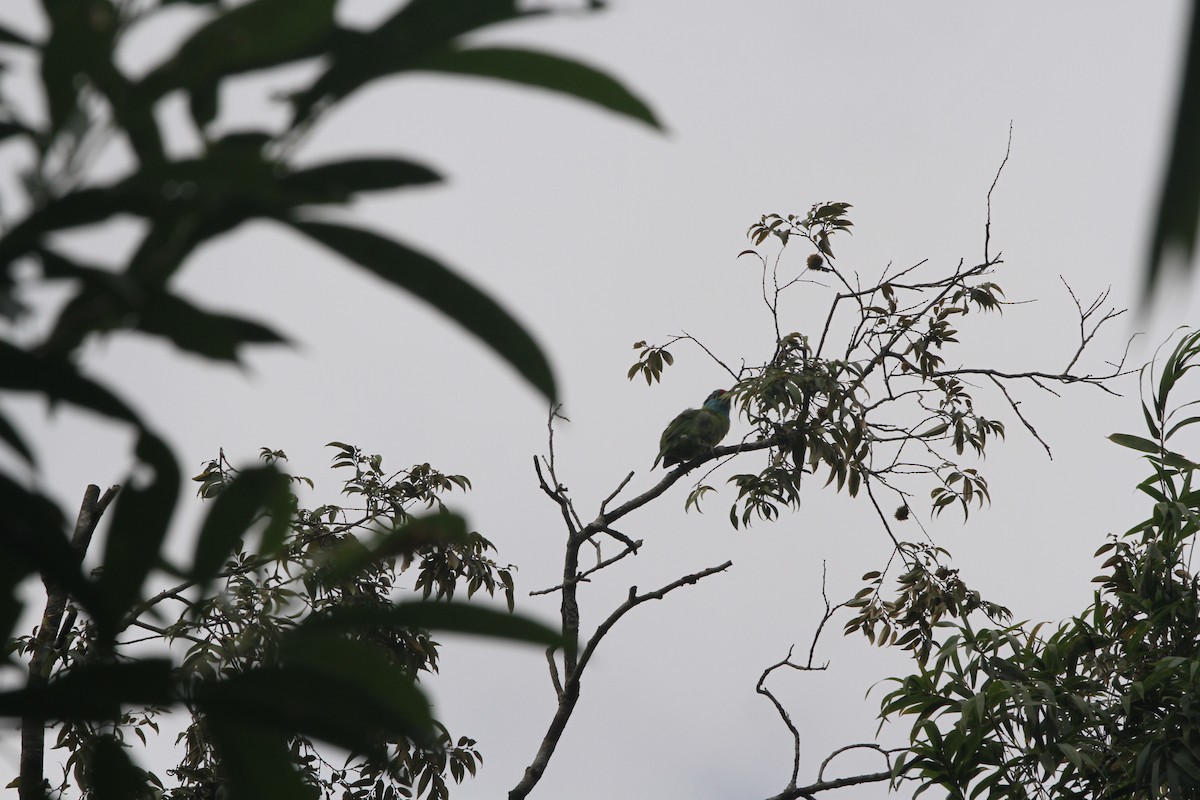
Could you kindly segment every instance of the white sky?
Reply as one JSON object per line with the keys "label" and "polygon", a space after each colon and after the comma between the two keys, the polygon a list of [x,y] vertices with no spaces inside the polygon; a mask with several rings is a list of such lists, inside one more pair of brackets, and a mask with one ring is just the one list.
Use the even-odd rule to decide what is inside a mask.
{"label": "white sky", "polygon": [[[586,518],[632,468],[632,493],[648,487],[659,433],[670,418],[728,381],[699,351],[680,347],[661,387],[625,380],[635,340],[661,341],[686,329],[728,361],[761,359],[772,344],[752,265],[737,260],[747,226],[764,213],[804,212],[816,200],[850,201],[856,235],[835,244],[840,263],[873,277],[888,262],[946,267],[981,255],[985,196],[1014,125],[1012,156],[993,198],[993,246],[1006,254],[998,280],[1011,300],[1037,300],[972,325],[960,357],[986,366],[1061,369],[1073,348],[1075,314],[1058,276],[1087,298],[1111,286],[1113,303],[1133,306],[1174,96],[1186,6],[1183,2],[828,3],[745,0],[739,3],[616,0],[605,14],[504,26],[482,38],[575,56],[620,77],[655,109],[670,131],[666,136],[563,97],[498,84],[439,76],[404,76],[363,90],[320,127],[304,149],[305,159],[388,153],[424,161],[449,176],[445,186],[365,199],[353,216],[439,256],[498,297],[528,324],[552,357],[571,424],[558,432],[561,474]],[[489,352],[434,313],[276,227],[253,224],[204,248],[179,277],[179,289],[211,307],[265,317],[301,346],[253,352],[244,371],[216,367],[125,336],[88,347],[87,362],[167,432],[190,475],[222,445],[235,461],[248,462],[262,445],[287,450],[294,473],[312,476],[330,496],[337,486],[323,444],[336,438],[378,453],[394,468],[421,461],[470,477],[477,489],[457,505],[499,548],[499,561],[518,565],[519,610],[553,621],[558,597],[525,598],[522,593],[559,582],[562,533],[556,509],[538,492],[530,461],[546,445],[543,402]],[[809,636],[818,618],[822,561],[835,602],[858,591],[860,574],[883,566],[891,550],[867,503],[811,488],[802,512],[736,533],[726,521],[730,491],[708,501],[706,515],[684,514],[682,481],[665,498],[627,520],[622,530],[647,546],[580,593],[588,631],[636,585],[644,591],[732,558],[734,569],[631,612],[609,637],[584,680],[582,701],[534,798],[757,798],[780,792],[790,775],[790,738],[754,685],[761,671]],[[973,586],[1028,619],[1059,619],[1090,602],[1095,548],[1145,515],[1133,488],[1144,470],[1133,456],[1103,439],[1114,430],[1141,431],[1132,380],[1122,400],[1079,389],[1054,402],[1021,388],[1022,405],[1055,452],[1053,462],[1008,413],[1010,436],[985,462],[995,503],[963,527],[953,513],[926,526]],[[533,648],[491,647],[446,636],[441,675],[427,683],[452,734],[477,737],[486,759],[481,776],[454,791],[459,800],[500,797],[520,778],[554,710],[542,653]],[[840,617],[817,652],[830,671],[773,680],[805,734],[803,783],[832,748],[873,738],[880,689],[862,699],[873,682],[906,671],[904,658],[840,636]],[[73,507],[86,484],[119,482],[129,463],[125,436],[66,412],[39,439],[46,487]],[[1158,308],[1132,353],[1140,364],[1172,328],[1195,318],[1194,291],[1180,291]],[[222,100],[222,120],[278,119],[256,78]],[[813,286],[782,324],[817,333],[827,293]],[[1098,372],[1140,324],[1123,317],[1099,341],[1088,364]],[[76,236],[71,244],[118,260],[130,237],[107,231]],[[0,22],[36,33],[34,3],[9,1],[0,10]],[[152,30],[122,59],[135,65],[170,45],[170,36]],[[388,3],[345,3],[346,18],[375,18]],[[880,769],[877,761],[848,757],[829,776]],[[15,771],[16,738],[1,735],[0,770]],[[11,203],[11,159],[0,173],[0,199]],[[840,796],[880,797],[878,784]],[[30,418],[30,404],[5,404]]]}

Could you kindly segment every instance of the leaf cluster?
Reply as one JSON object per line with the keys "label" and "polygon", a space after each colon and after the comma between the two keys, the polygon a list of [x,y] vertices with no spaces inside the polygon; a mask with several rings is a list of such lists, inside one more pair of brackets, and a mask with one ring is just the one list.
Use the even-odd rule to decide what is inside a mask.
{"label": "leaf cluster", "polygon": [[1180,414],[1194,403],[1172,404],[1171,393],[1200,356],[1200,333],[1182,335],[1154,381],[1152,365],[1143,372],[1149,401],[1142,404],[1148,437],[1115,433],[1110,439],[1141,454],[1153,471],[1137,488],[1152,500],[1152,515],[1120,535],[1113,535],[1095,554],[1104,559],[1094,602],[1081,614],[1047,632],[1044,624],[977,630],[967,622],[950,625],[929,666],[897,682],[882,704],[884,717],[914,716],[910,750],[896,764],[894,776],[919,779],[923,789],[936,787],[954,797],[1017,798],[1042,797],[1192,797],[1200,791],[1200,661],[1195,648],[1200,636],[1200,580],[1189,565],[1200,525],[1200,492],[1193,487],[1200,465],[1173,451],[1171,440],[1200,420]]}
{"label": "leaf cluster", "polygon": [[[213,499],[189,563],[173,566],[162,553],[183,478],[176,456],[145,416],[76,361],[84,342],[129,331],[219,363],[236,363],[249,346],[286,343],[283,335],[259,320],[203,306],[179,291],[177,277],[202,247],[252,221],[270,221],[441,311],[552,400],[557,391],[548,360],[525,327],[488,295],[442,263],[388,236],[337,217],[366,193],[428,186],[442,180],[436,169],[390,153],[341,155],[322,163],[303,163],[294,156],[305,137],[354,92],[386,78],[421,71],[490,78],[565,94],[657,128],[653,112],[615,79],[586,65],[546,52],[473,45],[477,31],[540,14],[511,0],[412,0],[368,29],[341,25],[336,0],[187,0],[200,14],[176,50],[135,75],[117,61],[131,40],[179,6],[174,0],[45,0],[46,35],[34,39],[0,24],[0,71],[17,62],[37,64],[30,86],[0,85],[0,144],[22,155],[21,202],[7,205],[0,243],[0,390],[89,411],[134,433],[134,481],[99,502],[88,500],[73,531],[63,510],[38,490],[39,453],[0,408],[0,443],[13,457],[0,472],[0,629],[9,643],[7,667],[18,654],[31,660],[27,686],[0,694],[0,714],[22,718],[28,732],[57,719],[84,789],[98,797],[130,796],[128,786],[149,786],[127,756],[122,730],[144,731],[149,723],[121,708],[185,704],[197,714],[230,798],[309,796],[294,768],[297,737],[324,739],[354,751],[376,752],[387,737],[415,742],[443,758],[415,673],[434,662],[437,647],[420,630],[443,628],[550,643],[544,628],[442,603],[436,615],[414,606],[395,619],[343,620],[319,637],[305,627],[329,605],[355,606],[393,581],[392,562],[414,567],[423,597],[449,599],[461,582],[468,594],[502,588],[512,603],[512,575],[487,557],[491,545],[450,513],[411,516],[412,502],[442,510],[440,492],[469,485],[422,464],[394,476],[351,451],[344,465],[357,471],[345,488],[366,504],[357,509],[299,509],[278,451],[267,451],[266,464],[234,474],[220,458],[198,477],[201,495]],[[282,125],[237,128],[222,106],[230,85],[243,75],[300,64],[313,66],[305,83],[280,100],[287,114]],[[66,251],[61,235],[119,217],[139,222],[131,254],[119,263],[102,263]],[[23,608],[18,584],[40,575],[49,592],[44,624],[31,638],[11,636]],[[181,673],[168,659],[142,659],[127,650],[132,629],[193,644]],[[183,98],[199,145],[184,155],[170,138],[161,104]],[[66,290],[67,301],[34,326],[26,295],[48,283]],[[98,571],[86,576],[81,567],[101,513],[109,527]],[[42,796],[41,750],[23,760],[22,799]],[[133,157],[127,171],[114,177],[97,163],[114,144]],[[444,792],[440,767],[430,777],[409,766],[423,792]],[[182,582],[174,593],[149,595],[156,570]],[[167,600],[188,606],[177,621],[155,619]],[[21,94],[41,97],[44,117],[27,116]],[[465,774],[467,760],[447,757],[452,775]],[[351,796],[371,796],[357,782]],[[15,336],[18,327],[46,334]]]}
{"label": "leaf cluster", "polygon": [[[239,763],[255,753],[279,767],[273,779],[349,798],[447,796],[447,772],[456,782],[475,772],[481,757],[469,738],[455,739],[431,717],[428,702],[416,686],[420,673],[438,670],[439,646],[430,631],[440,629],[554,644],[559,636],[522,618],[456,603],[395,602],[410,568],[417,575],[407,590],[449,601],[461,583],[470,594],[502,588],[512,605],[512,573],[486,556],[492,544],[443,509],[425,517],[413,512],[441,506],[443,493],[470,485],[464,476],[442,474],[425,463],[384,476],[382,458],[335,442],[334,469],[353,473],[343,481],[343,493],[356,505],[301,508],[293,496],[279,542],[264,534],[254,550],[244,536],[202,582],[198,575],[155,596],[127,627],[151,631],[161,643],[186,645],[177,667],[165,661],[132,661],[120,654],[136,640],[118,642],[117,661],[99,651],[94,622],[79,616],[63,635],[66,646],[59,675],[39,698],[22,691],[0,696],[0,710],[34,709],[62,720],[58,744],[70,753],[67,765],[77,786],[95,786],[96,755],[109,739],[121,747],[133,735],[144,743],[147,731],[157,732],[159,713],[180,702],[191,712],[191,723],[177,738],[183,757],[169,773],[178,783],[166,788],[158,775],[129,766],[146,792],[152,785],[174,799],[205,795],[213,787],[239,784]],[[240,500],[242,483],[278,466],[286,458],[281,451],[263,448],[267,466],[237,471],[219,455],[197,478],[211,503],[203,530]],[[337,744],[352,754],[337,768],[324,759],[317,741]],[[102,706],[83,705],[80,692],[92,692],[107,680],[112,691],[98,693]],[[261,510],[243,526],[270,529],[272,511]],[[203,563],[213,542],[201,536],[193,562]],[[143,617],[170,617],[175,606],[175,620],[161,626],[142,624]],[[16,639],[16,651],[24,654],[34,646],[32,636]],[[117,701],[145,703],[139,710],[117,713]],[[283,488],[292,484],[290,477],[276,473]],[[255,730],[253,741],[237,731]]]}

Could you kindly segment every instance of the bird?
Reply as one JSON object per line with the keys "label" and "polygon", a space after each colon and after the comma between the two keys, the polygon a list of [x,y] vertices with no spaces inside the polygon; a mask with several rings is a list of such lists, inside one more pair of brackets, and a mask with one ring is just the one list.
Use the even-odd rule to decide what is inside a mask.
{"label": "bird", "polygon": [[652,469],[662,462],[664,468],[689,461],[709,451],[721,441],[730,429],[730,417],[731,399],[725,390],[719,389],[711,392],[700,409],[687,409],[674,418],[661,435],[659,452]]}

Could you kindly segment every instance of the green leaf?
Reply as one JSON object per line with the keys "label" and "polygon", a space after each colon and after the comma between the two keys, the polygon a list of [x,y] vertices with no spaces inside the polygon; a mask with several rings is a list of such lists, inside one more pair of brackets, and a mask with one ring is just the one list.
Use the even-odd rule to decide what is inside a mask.
{"label": "green leaf", "polygon": [[64,129],[77,109],[77,99],[82,86],[79,80],[80,75],[90,77],[93,83],[104,83],[104,73],[116,72],[110,59],[115,49],[118,15],[110,0],[58,0],[45,6],[50,25],[50,35],[41,48],[40,69],[50,120],[51,134]]}
{"label": "green leaf", "polygon": [[214,84],[224,77],[281,65],[319,54],[323,40],[334,30],[334,8],[337,0],[253,0],[220,14],[195,32],[180,47],[174,56],[145,77],[141,86],[142,95],[152,101],[177,88],[203,93],[211,92]]}
{"label": "green leaf", "polygon": [[279,183],[297,205],[307,203],[343,203],[359,192],[375,191],[441,182],[441,176],[427,167],[407,160],[391,158],[363,158],[327,163],[294,172],[280,179]]}
{"label": "green leaf", "polygon": [[[141,463],[154,474],[140,487],[136,478],[129,479],[115,503],[105,549],[99,587],[105,602],[115,617],[125,614],[139,598],[145,578],[159,560],[161,546],[166,536],[177,499],[181,479],[177,463],[166,444],[148,431],[142,431],[135,452]],[[102,634],[112,635],[120,631],[101,630]]]}
{"label": "green leaf", "polygon": [[1150,294],[1159,281],[1167,257],[1172,255],[1183,269],[1191,262],[1195,249],[1200,212],[1200,8],[1192,8],[1186,60],[1177,108],[1170,155],[1164,168],[1158,208],[1155,218],[1147,264],[1144,272],[1143,303],[1148,301]]}
{"label": "green leaf", "polygon": [[223,680],[198,684],[194,691],[195,702],[207,715],[220,716],[234,724],[240,723],[283,733],[313,736],[350,750],[368,752],[378,749],[381,739],[406,737],[421,742],[432,742],[432,718],[428,702],[401,665],[392,662],[378,647],[349,639],[334,632],[296,631],[286,636],[280,647],[281,665],[237,674]]}
{"label": "green leaf", "polygon": [[307,118],[322,104],[336,102],[376,79],[410,69],[422,59],[445,48],[456,38],[493,24],[546,12],[518,10],[516,0],[411,0],[375,29],[365,33],[340,29],[329,40],[329,66],[309,87],[293,97],[294,109],[293,125]]}
{"label": "green leaf", "polygon": [[1118,445],[1143,452],[1157,454],[1163,452],[1158,443],[1134,435],[1118,433],[1115,433],[1106,438]]}
{"label": "green leaf", "polygon": [[44,394],[49,400],[67,402],[103,415],[142,427],[141,421],[134,411],[107,389],[80,374],[74,364],[65,358],[40,356],[25,352],[6,342],[0,341],[0,388],[18,391],[35,391]]}
{"label": "green leaf", "polygon": [[346,539],[332,554],[323,576],[329,586],[355,576],[370,565],[381,560],[401,556],[410,556],[423,549],[433,546],[443,547],[453,544],[467,544],[469,540],[466,523],[462,517],[450,513],[440,512],[415,519],[406,524],[387,531],[366,546],[356,538]]}
{"label": "green leaf", "polygon": [[135,766],[129,757],[128,748],[124,746],[112,735],[102,735],[97,738],[87,754],[89,782],[88,787],[88,796],[100,800],[123,800],[147,796],[148,788],[142,771]]}
{"label": "green leaf", "polygon": [[92,662],[78,665],[62,676],[43,686],[31,687],[0,693],[0,716],[13,717],[32,716],[50,719],[73,720],[102,720],[119,718],[121,705],[166,705],[175,701],[175,694],[171,679],[171,662],[167,659],[145,658],[125,663]]}
{"label": "green leaf", "polygon": [[145,297],[134,322],[135,329],[148,334],[161,336],[182,350],[217,360],[238,361],[239,348],[246,344],[287,344],[286,340],[270,328],[250,319],[203,310],[183,298],[165,291],[161,291]]}
{"label": "green leaf", "polygon": [[12,28],[5,25],[0,25],[0,44],[13,45],[28,47],[33,47],[34,43],[29,39],[13,30]]}
{"label": "green leaf", "polygon": [[[261,800],[265,798],[278,798],[282,800],[312,800],[312,796],[293,764],[289,753],[287,733],[267,726],[270,718],[259,718],[237,713],[237,708],[228,709],[215,700],[210,705],[205,721],[222,769],[228,781],[227,786],[230,800]],[[308,687],[301,696],[310,692],[312,687]],[[262,711],[261,706],[254,706],[255,711]]]}
{"label": "green leaf", "polygon": [[415,69],[477,76],[513,82],[563,93],[630,117],[658,129],[662,127],[651,109],[623,85],[605,73],[579,62],[542,52],[501,48],[472,48],[468,49],[452,49],[437,53],[415,65]]}
{"label": "green leaf", "polygon": [[380,626],[386,629],[407,628],[448,631],[562,648],[564,643],[561,633],[534,620],[485,607],[454,602],[432,601],[408,601],[386,606],[353,605],[333,608],[329,612],[313,616],[306,620],[303,627],[353,631],[355,628]]}
{"label": "green leaf", "polygon": [[0,439],[6,443],[30,465],[35,467],[36,461],[31,450],[20,435],[19,431],[10,423],[6,417],[0,414]]}
{"label": "green leaf", "polygon": [[210,579],[220,570],[254,522],[265,512],[269,525],[263,535],[263,555],[276,551],[282,543],[290,522],[289,481],[274,465],[266,465],[241,471],[213,501],[198,535],[190,577],[205,587]]}
{"label": "green leaf", "polygon": [[298,230],[357,264],[434,306],[493,349],[553,403],[557,396],[554,378],[547,359],[529,333],[506,311],[490,297],[436,261],[399,243],[369,231],[331,223],[292,219],[286,220]]}
{"label": "green leaf", "polygon": [[32,572],[66,588],[76,601],[99,621],[105,613],[94,586],[81,574],[79,554],[69,546],[65,531],[66,520],[60,509],[49,498],[21,486],[0,471],[0,632],[7,637],[22,606],[14,593],[18,584]]}
{"label": "green leaf", "polygon": [[100,222],[121,211],[132,211],[118,201],[110,188],[90,188],[76,191],[55,200],[35,211],[7,231],[0,239],[0,267],[6,265],[36,246],[45,233]]}

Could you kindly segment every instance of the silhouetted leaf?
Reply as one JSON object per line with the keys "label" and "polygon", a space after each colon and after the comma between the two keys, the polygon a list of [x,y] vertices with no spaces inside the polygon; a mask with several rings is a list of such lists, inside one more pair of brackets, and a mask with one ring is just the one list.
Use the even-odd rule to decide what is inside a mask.
{"label": "silhouetted leaf", "polygon": [[317,46],[334,28],[333,12],[336,0],[254,0],[222,13],[196,31],[180,47],[173,57],[146,76],[140,89],[147,98],[157,98],[176,88],[206,92],[220,79],[226,76],[277,66],[318,54]]}
{"label": "silhouetted leaf", "polygon": [[0,693],[0,716],[17,717],[28,715],[51,719],[78,720],[116,719],[123,704],[166,705],[176,700],[171,678],[171,662],[166,659],[145,658],[136,661],[117,663],[94,662],[77,665],[45,686],[31,687]]}
{"label": "silhouetted leaf", "polygon": [[147,296],[133,325],[138,330],[148,334],[162,336],[181,349],[218,360],[237,361],[239,348],[246,344],[272,344],[287,343],[285,339],[266,326],[248,319],[202,310],[181,297],[165,292]]}
{"label": "silhouetted leaf", "polygon": [[289,219],[289,223],[310,237],[377,275],[426,301],[472,333],[508,362],[551,401],[557,397],[554,378],[547,359],[533,339],[518,322],[486,294],[431,258],[375,233],[337,224]]}
{"label": "silhouetted leaf", "polygon": [[0,631],[7,635],[15,622],[14,613],[19,610],[20,604],[13,593],[19,583],[31,573],[38,573],[66,587],[82,605],[93,611],[99,610],[95,592],[80,571],[78,554],[70,548],[65,531],[65,518],[60,509],[49,499],[18,484],[0,471]]}
{"label": "silhouetted leaf", "polygon": [[1169,256],[1177,258],[1184,269],[1188,269],[1195,250],[1200,214],[1200,9],[1192,8],[1186,60],[1177,108],[1170,155],[1164,168],[1158,210],[1155,217],[1143,290],[1144,303],[1160,279],[1165,260]]}
{"label": "silhouetted leaf", "polygon": [[500,48],[473,48],[440,52],[416,64],[416,69],[471,75],[509,81],[564,93],[638,120],[656,128],[662,128],[652,110],[620,83],[605,73],[576,61],[541,52]]}
{"label": "silhouetted leaf", "polygon": [[[116,617],[125,614],[139,598],[144,579],[160,558],[159,552],[166,535],[176,502],[180,483],[180,475],[177,463],[165,443],[147,431],[143,431],[138,440],[135,452],[144,469],[149,468],[153,477],[138,476],[126,481],[115,503],[105,549],[99,586],[105,602]],[[145,486],[138,486],[138,477],[143,478]],[[115,632],[102,630],[102,634]]]}
{"label": "silhouetted leaf", "polygon": [[18,33],[8,26],[0,25],[0,44],[16,45],[30,47],[34,46],[33,42],[24,36]]}
{"label": "silhouetted leaf", "polygon": [[101,73],[114,71],[110,58],[115,49],[118,15],[110,0],[58,0],[45,5],[51,28],[50,36],[43,45],[40,61],[41,73],[50,120],[51,134],[63,130],[76,107],[78,94],[82,86],[78,78],[81,74],[92,77],[94,83]]}
{"label": "silhouetted leaf", "polygon": [[110,417],[132,423],[140,427],[142,423],[136,413],[106,388],[80,374],[74,364],[63,358],[38,356],[24,351],[0,340],[0,388],[21,391],[35,391],[44,394],[52,401],[64,401]]}
{"label": "silhouetted leaf", "polygon": [[191,577],[203,587],[220,569],[242,541],[247,530],[265,512],[268,516],[268,527],[263,536],[263,552],[268,553],[277,549],[282,542],[290,521],[288,479],[272,464],[241,471],[212,502],[199,534],[193,558]]}
{"label": "silhouetted leaf", "polygon": [[311,86],[293,97],[294,109],[293,124],[305,119],[321,104],[339,101],[373,80],[411,68],[421,59],[446,47],[455,38],[490,25],[545,12],[518,10],[516,0],[414,0],[403,6],[390,18],[373,30],[363,33],[341,29],[330,41],[331,58],[327,69]]}
{"label": "silhouetted leaf", "polygon": [[0,121],[0,141],[16,136],[28,136],[36,141],[39,137],[39,133],[35,130],[25,125],[9,120],[11,121]]}
{"label": "silhouetted leaf", "polygon": [[142,772],[132,762],[125,747],[113,735],[102,735],[95,741],[88,755],[90,781],[88,787],[88,796],[97,800],[129,800],[133,798],[152,796]]}
{"label": "silhouetted leaf", "polygon": [[59,230],[100,222],[121,211],[136,211],[127,207],[107,188],[90,188],[76,191],[55,200],[35,211],[7,231],[0,239],[0,268],[37,246],[43,235],[50,231]]}
{"label": "silhouetted leaf", "polygon": [[442,177],[427,167],[407,160],[391,158],[363,158],[322,164],[292,173],[279,180],[280,185],[295,204],[312,203],[345,203],[354,193],[388,189],[439,182]]}
{"label": "silhouetted leaf", "polygon": [[444,547],[453,544],[465,544],[469,542],[466,522],[462,517],[453,513],[440,512],[415,519],[408,523],[381,534],[376,540],[365,544],[356,538],[345,539],[332,553],[325,569],[325,580],[329,585],[353,577],[370,565],[381,560],[404,556],[411,556],[425,548],[436,546]]}
{"label": "silhouetted leaf", "polygon": [[476,605],[437,601],[408,601],[385,606],[351,605],[333,608],[328,612],[310,617],[302,627],[353,631],[357,628],[381,627],[385,629],[405,628],[448,631],[562,648],[564,643],[561,633],[532,619]]}
{"label": "silhouetted leaf", "polygon": [[302,635],[288,635],[281,646],[282,666],[261,668],[194,686],[193,700],[208,715],[286,734],[299,732],[351,750],[366,752],[378,747],[382,737],[408,737],[420,741],[431,741],[432,721],[428,702],[414,684],[412,677],[375,647],[338,636],[308,632]]}
{"label": "silhouetted leaf", "polygon": [[0,414],[0,439],[6,443],[28,463],[33,467],[35,464],[35,459],[32,452],[18,431],[8,420],[4,415]]}
{"label": "silhouetted leaf", "polygon": [[[312,800],[312,793],[307,789],[293,765],[288,748],[286,732],[267,728],[267,719],[248,719],[245,715],[221,713],[222,709],[214,705],[206,718],[206,725],[217,753],[221,767],[228,780],[227,788],[229,800],[262,800],[267,797],[282,800]],[[309,686],[304,693],[312,691]]]}

